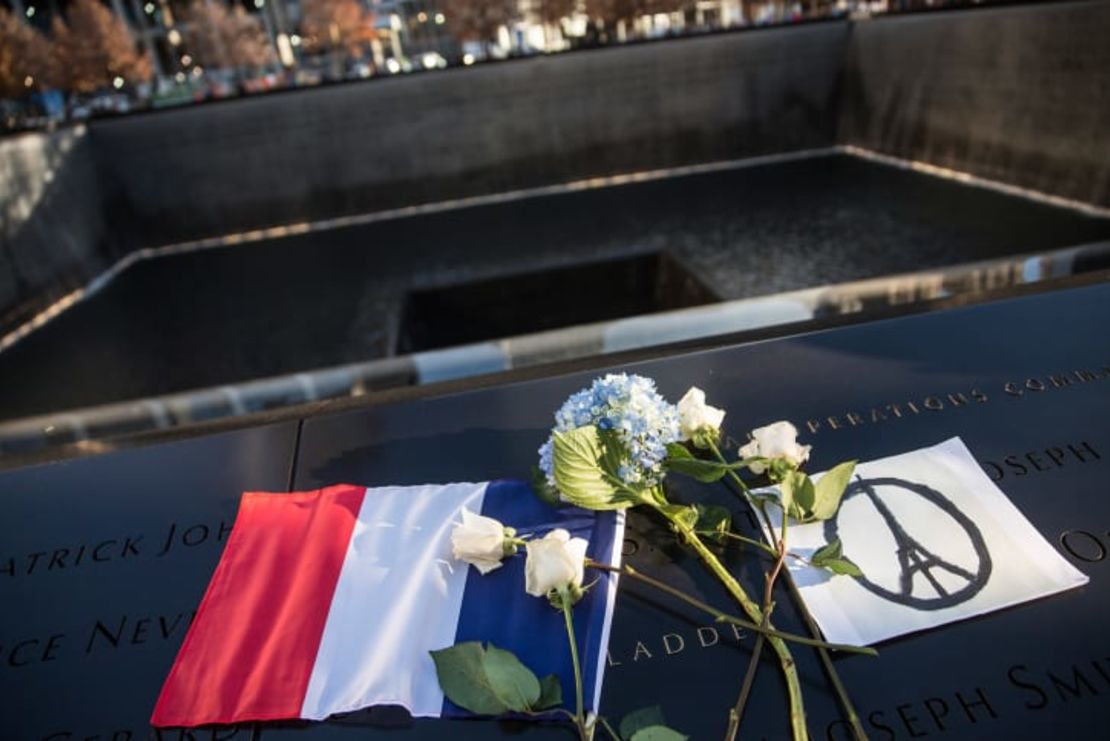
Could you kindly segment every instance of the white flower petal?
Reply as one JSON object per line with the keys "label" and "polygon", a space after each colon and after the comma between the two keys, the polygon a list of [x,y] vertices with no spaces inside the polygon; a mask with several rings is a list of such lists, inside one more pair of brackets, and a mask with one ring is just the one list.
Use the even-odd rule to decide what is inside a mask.
{"label": "white flower petal", "polygon": [[504,555],[505,529],[503,524],[495,519],[476,514],[464,507],[461,513],[463,522],[456,525],[451,535],[452,553],[455,558],[475,566],[484,574],[498,567]]}
{"label": "white flower petal", "polygon": [[725,415],[725,411],[709,406],[705,403],[705,392],[696,387],[691,387],[679,402],[677,406],[681,433],[683,439],[690,440],[698,433],[708,430],[719,430]]}
{"label": "white flower petal", "polygon": [[544,538],[530,541],[526,544],[527,558],[525,566],[526,590],[531,596],[544,597],[554,589],[571,584],[580,585],[583,575],[583,564],[587,542],[579,537],[571,539],[567,530],[557,529],[548,533]]}
{"label": "white flower petal", "polygon": [[581,586],[584,578],[584,567],[588,545],[588,541],[582,538],[572,538],[566,546],[566,551],[575,568],[575,572],[573,582],[574,586]]}
{"label": "white flower petal", "polygon": [[[784,459],[798,466],[809,458],[811,446],[797,444],[797,429],[790,422],[783,420],[752,430],[750,434],[752,441],[738,450],[741,457],[759,457]],[[765,470],[765,466],[758,464],[751,466],[751,470],[758,474]]]}
{"label": "white flower petal", "polygon": [[568,531],[562,528],[557,528],[550,531],[545,537],[545,539],[554,540],[562,543],[566,543],[570,541],[571,537]]}
{"label": "white flower petal", "polygon": [[469,563],[479,570],[480,573],[484,575],[487,574],[503,565],[500,560],[493,561],[493,560],[474,559]]}

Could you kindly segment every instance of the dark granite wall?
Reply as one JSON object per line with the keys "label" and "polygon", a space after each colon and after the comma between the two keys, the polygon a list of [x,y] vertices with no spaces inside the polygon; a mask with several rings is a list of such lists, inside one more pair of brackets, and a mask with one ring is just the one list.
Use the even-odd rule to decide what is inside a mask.
{"label": "dark granite wall", "polygon": [[120,256],[119,245],[108,223],[106,204],[109,191],[94,163],[86,127],[78,126],[50,134],[29,133],[0,140],[0,328],[16,326],[63,295],[88,283]]}
{"label": "dark granite wall", "polygon": [[95,123],[91,133],[101,167],[123,185],[145,244],[157,244],[253,228],[604,175],[833,144],[846,24],[824,24],[794,29],[709,37],[545,57],[263,97]]}
{"label": "dark granite wall", "polygon": [[845,68],[845,94],[842,106],[840,141],[1069,198],[1110,207],[1110,2],[1070,2],[890,17],[852,24]]}
{"label": "dark granite wall", "polygon": [[1110,2],[1080,2],[932,13],[851,23],[834,22],[629,46],[329,87],[99,121],[50,134],[31,134],[0,141],[0,329],[10,328],[50,301],[87,281],[126,250],[244,230],[603,175],[848,143],[967,171],[1075,199],[1110,206],[1110,43]]}

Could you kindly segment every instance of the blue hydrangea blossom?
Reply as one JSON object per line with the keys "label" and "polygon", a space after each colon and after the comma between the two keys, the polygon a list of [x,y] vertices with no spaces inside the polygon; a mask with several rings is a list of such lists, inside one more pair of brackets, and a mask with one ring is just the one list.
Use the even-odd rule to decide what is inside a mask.
{"label": "blue hydrangea blossom", "polygon": [[[621,373],[608,375],[595,380],[591,386],[572,395],[555,414],[555,432],[563,432],[593,424],[600,430],[614,431],[626,454],[618,470],[619,477],[626,483],[638,486],[654,486],[663,478],[662,463],[666,456],[666,444],[681,440],[679,415],[676,407],[664,399],[656,390],[654,380],[640,376]],[[549,438],[539,450],[540,467],[554,488],[553,437]]]}

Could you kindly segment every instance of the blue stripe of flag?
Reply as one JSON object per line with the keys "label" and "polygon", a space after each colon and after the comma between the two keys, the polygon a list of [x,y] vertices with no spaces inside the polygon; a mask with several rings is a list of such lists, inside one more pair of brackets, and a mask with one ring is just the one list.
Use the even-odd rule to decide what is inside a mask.
{"label": "blue stripe of flag", "polygon": [[[560,677],[565,707],[573,712],[575,694],[573,671],[562,613],[551,606],[546,599],[532,597],[525,592],[524,553],[505,561],[501,568],[483,577],[476,569],[469,569],[456,634],[456,643],[475,640],[490,643],[513,652],[539,677],[554,673]],[[552,529],[560,527],[589,541],[588,556],[600,562],[610,563],[621,545],[615,541],[618,514],[611,512],[592,512],[573,507],[554,509],[536,498],[528,482],[505,480],[490,482],[485,493],[481,514],[494,518],[525,533],[541,537]],[[602,644],[608,595],[613,579],[603,576],[574,608],[573,618],[583,670],[586,710],[593,710],[593,689],[604,658]],[[464,717],[472,715],[445,698],[442,717]],[[600,574],[587,570],[586,583]]]}

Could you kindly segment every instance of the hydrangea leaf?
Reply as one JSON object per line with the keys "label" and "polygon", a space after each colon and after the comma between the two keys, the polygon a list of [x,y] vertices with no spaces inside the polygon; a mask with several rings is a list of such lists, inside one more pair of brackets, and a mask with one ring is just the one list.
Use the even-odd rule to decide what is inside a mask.
{"label": "hydrangea leaf", "polygon": [[624,448],[618,435],[612,430],[598,430],[598,438],[601,444],[602,454],[600,462],[603,472],[613,479],[618,478],[618,473],[625,455]]}
{"label": "hydrangea leaf", "polygon": [[554,432],[553,437],[553,459],[554,477],[558,490],[571,502],[583,508],[594,510],[622,509],[631,503],[622,497],[618,488],[613,482],[614,476],[603,468],[607,461],[611,466],[616,455],[611,446],[605,446],[596,427],[590,425],[563,432]]}
{"label": "hydrangea leaf", "polygon": [[533,466],[532,471],[532,478],[531,482],[533,491],[540,500],[552,507],[557,507],[566,504],[560,500],[558,490],[551,486],[542,470],[537,466]]}

